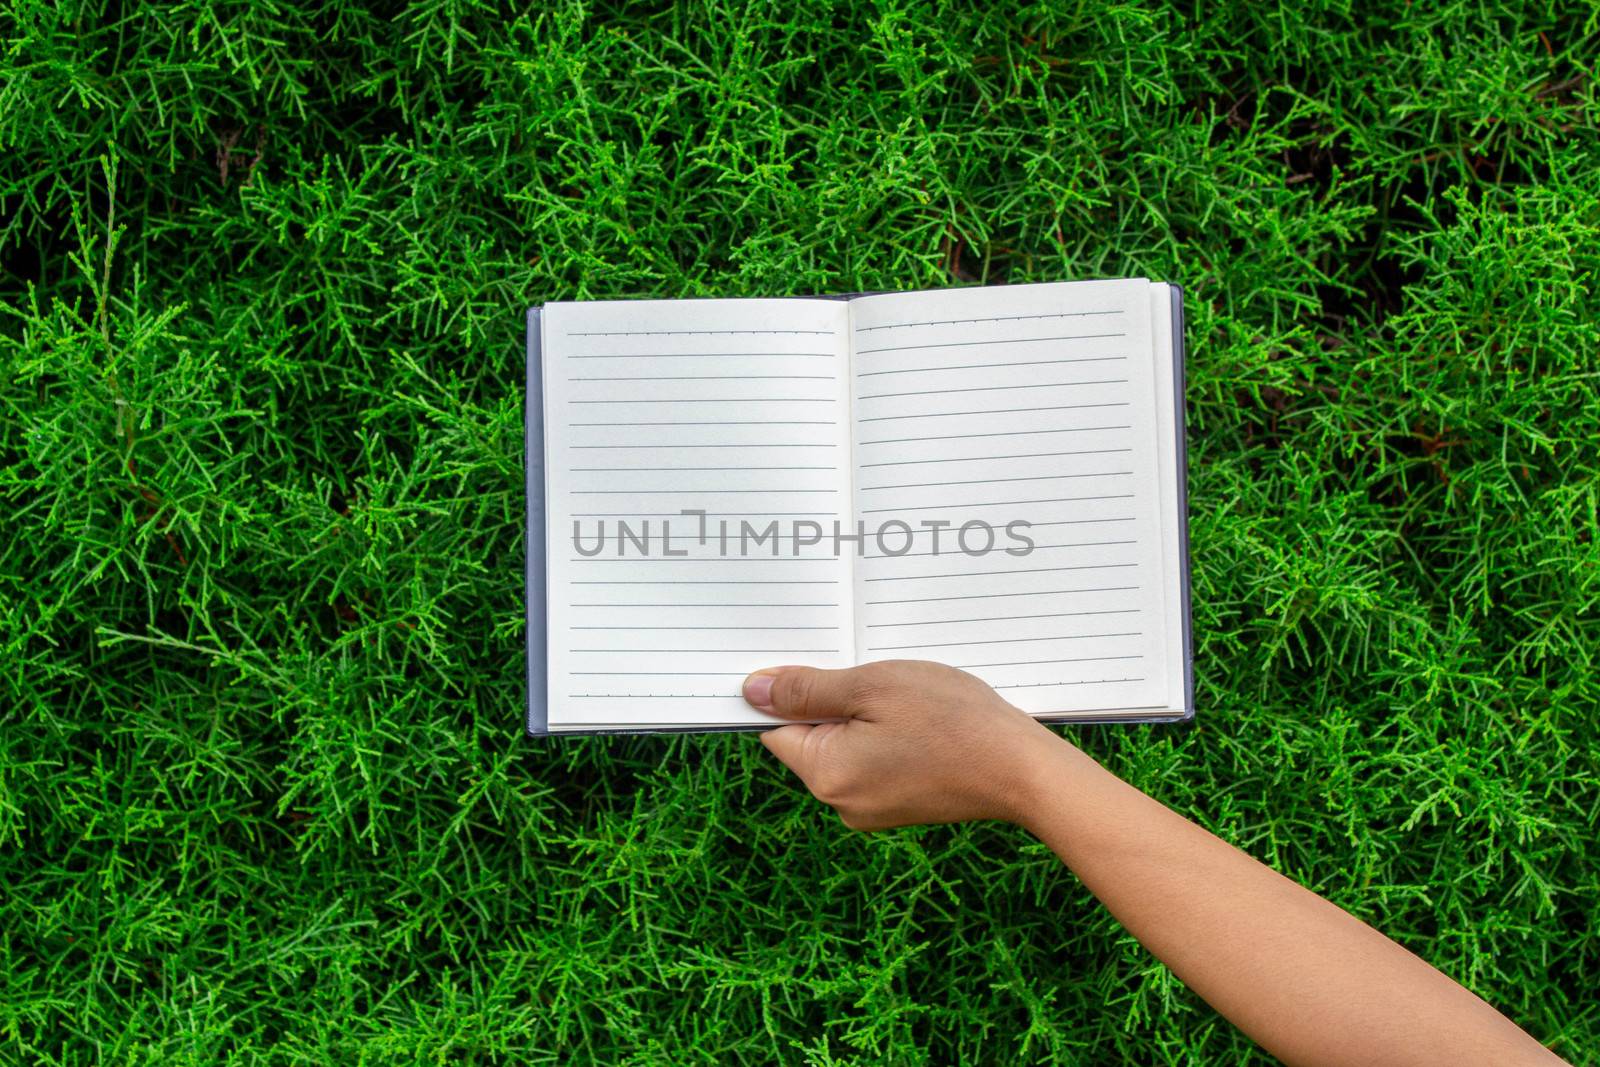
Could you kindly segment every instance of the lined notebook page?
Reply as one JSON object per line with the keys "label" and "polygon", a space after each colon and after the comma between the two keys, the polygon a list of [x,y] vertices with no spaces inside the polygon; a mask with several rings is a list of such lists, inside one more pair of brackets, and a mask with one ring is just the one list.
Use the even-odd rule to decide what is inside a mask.
{"label": "lined notebook page", "polygon": [[[1168,704],[1170,663],[1152,357],[1150,283],[1137,280],[946,291],[863,298],[852,303],[855,508],[871,530],[896,519],[915,530],[910,552],[898,556],[906,536],[891,535],[856,565],[856,638],[859,659],[916,658],[948,662],[980,676],[1021,708],[1035,713],[1163,707]],[[959,526],[984,522],[996,531],[994,550],[968,555],[956,539]],[[1012,520],[1026,520],[1031,552],[1005,532]],[[975,553],[988,543],[975,526],[966,543]],[[927,522],[950,522],[934,546]]]}
{"label": "lined notebook page", "polygon": [[[551,728],[771,725],[740,698],[740,680],[753,669],[795,662],[844,667],[854,660],[851,616],[852,560],[833,556],[831,540],[795,547],[796,522],[815,522],[831,536],[835,520],[849,526],[848,305],[838,301],[770,300],[687,300],[553,304],[543,311],[548,561],[549,701]],[[744,522],[759,534],[776,522],[780,540],[738,543]],[[699,519],[680,515],[683,508],[705,511],[704,543]],[[636,538],[619,540],[617,522],[626,522]],[[648,556],[636,542],[648,522]],[[670,523],[671,543],[662,545],[662,522]]]}

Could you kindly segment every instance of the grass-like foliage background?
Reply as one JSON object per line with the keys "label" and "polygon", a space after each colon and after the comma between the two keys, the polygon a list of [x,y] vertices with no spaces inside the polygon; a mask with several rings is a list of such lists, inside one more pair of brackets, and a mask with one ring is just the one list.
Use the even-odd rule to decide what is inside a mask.
{"label": "grass-like foliage background", "polygon": [[459,0],[364,8],[348,0],[10,1],[0,17],[0,1061],[22,1064],[407,1063],[842,1064],[1260,1062],[1250,1045],[1132,942],[1053,858],[1015,829],[991,825],[851,835],[747,737],[531,741],[522,737],[522,311],[529,302],[590,297],[782,294],[1147,274],[1188,291],[1192,529],[1200,714],[1192,728],[1092,728],[1071,735],[1119,774],[1399,939],[1579,1063],[1600,1049],[1600,547],[1600,137],[1595,84],[1600,8],[1560,4],[1134,4],[711,3],[516,8]]}

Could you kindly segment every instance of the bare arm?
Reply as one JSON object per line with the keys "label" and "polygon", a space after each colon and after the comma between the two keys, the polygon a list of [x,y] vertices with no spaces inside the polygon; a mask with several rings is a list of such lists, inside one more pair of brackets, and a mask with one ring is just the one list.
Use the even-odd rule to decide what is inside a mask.
{"label": "bare arm", "polygon": [[1356,918],[1270,869],[1115,777],[1075,747],[1013,707],[977,678],[938,664],[893,660],[844,671],[780,668],[747,679],[745,695],[754,706],[785,719],[841,719],[816,725],[793,723],[762,734],[762,741],[852,828],[870,830],[910,824],[997,818],[1017,822],[1044,841],[1129,931],[1204,999],[1269,1051],[1290,1065],[1531,1065],[1563,1062],[1479,998]]}

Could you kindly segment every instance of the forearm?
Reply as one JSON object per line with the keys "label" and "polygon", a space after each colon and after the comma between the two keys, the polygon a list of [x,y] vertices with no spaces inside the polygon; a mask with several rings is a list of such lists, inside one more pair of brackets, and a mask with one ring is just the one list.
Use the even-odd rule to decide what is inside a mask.
{"label": "forearm", "polygon": [[1549,1064],[1562,1062],[1481,1000],[1346,912],[1288,880],[1116,778],[1069,744],[1052,735],[1031,768],[1023,823],[1058,855],[1126,928],[1204,999],[1280,1059],[1290,1064]]}

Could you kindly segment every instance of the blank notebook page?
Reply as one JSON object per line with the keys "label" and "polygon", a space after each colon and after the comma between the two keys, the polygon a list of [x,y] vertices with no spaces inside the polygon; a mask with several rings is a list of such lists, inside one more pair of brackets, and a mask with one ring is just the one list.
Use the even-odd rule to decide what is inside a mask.
{"label": "blank notebook page", "polygon": [[[887,556],[875,542],[856,568],[856,642],[859,659],[914,658],[948,662],[980,676],[1025,711],[1045,712],[1167,707],[1178,671],[1163,572],[1169,568],[1161,493],[1158,404],[1172,405],[1171,376],[1163,393],[1154,373],[1151,284],[1137,280],[959,290],[863,298],[852,303],[855,508],[871,529],[896,518],[917,531],[910,553]],[[993,550],[969,556],[958,542],[956,526],[981,519],[999,532]],[[1012,556],[1004,527],[1025,519],[1034,549]],[[936,551],[924,522],[949,520]],[[986,539],[975,528],[965,547],[981,551]]]}
{"label": "blank notebook page", "polygon": [[[849,525],[848,304],[835,301],[769,300],[607,301],[549,305],[544,312],[546,483],[549,529],[547,596],[551,728],[705,726],[771,724],[740,699],[740,679],[754,669],[794,662],[843,667],[853,660],[851,622],[852,560],[833,556],[829,542],[774,556],[766,546],[746,554],[721,551],[716,530],[725,521],[736,536],[742,520],[759,529],[776,519],[784,531],[803,517],[830,531],[835,520]],[[618,551],[617,520],[637,531],[648,521],[654,552]],[[583,555],[573,543],[574,521],[590,549],[601,521],[610,540],[598,555]],[[678,516],[681,508],[705,509],[708,541],[698,544],[698,521]],[[660,553],[661,521],[670,520],[676,558]]]}

